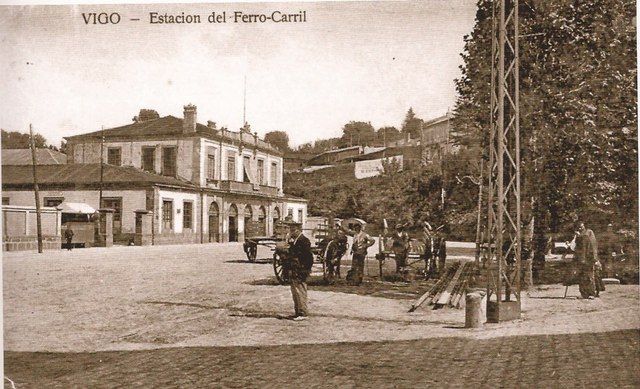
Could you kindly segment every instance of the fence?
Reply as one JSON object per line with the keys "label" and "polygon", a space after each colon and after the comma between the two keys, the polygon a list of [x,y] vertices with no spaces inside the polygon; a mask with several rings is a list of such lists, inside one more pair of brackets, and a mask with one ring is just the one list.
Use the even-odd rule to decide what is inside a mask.
{"label": "fence", "polygon": [[[3,251],[12,251],[37,250],[37,240],[36,211],[35,207],[27,206],[20,206],[2,205],[2,215]],[[61,249],[61,211],[52,207],[41,207],[41,221],[43,241],[43,249]]]}

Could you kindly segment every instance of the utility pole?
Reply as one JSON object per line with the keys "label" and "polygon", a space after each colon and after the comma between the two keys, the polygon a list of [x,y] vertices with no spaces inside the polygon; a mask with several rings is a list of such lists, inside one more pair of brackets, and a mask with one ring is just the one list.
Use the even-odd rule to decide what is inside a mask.
{"label": "utility pole", "polygon": [[37,179],[37,163],[36,150],[33,132],[32,126],[30,123],[29,127],[30,133],[30,143],[32,155],[33,171],[33,177],[35,197],[36,213],[37,239],[37,244],[38,254],[43,252],[42,234],[41,223],[41,213],[39,197],[39,189]]}
{"label": "utility pole", "polygon": [[[519,41],[518,0],[494,0],[492,15],[493,32],[492,37],[490,130],[488,180],[489,186],[487,208],[487,228],[489,259],[487,294],[487,322],[497,322],[519,318],[521,313],[520,285],[521,247],[520,162],[519,103]],[[513,293],[515,301],[510,300]]]}
{"label": "utility pole", "polygon": [[481,229],[481,225],[482,221],[481,217],[482,205],[483,179],[484,164],[484,160],[481,156],[481,162],[480,169],[478,195],[477,214],[476,237],[476,264],[479,270],[480,260],[480,256],[482,248]]}
{"label": "utility pole", "polygon": [[246,74],[244,77],[244,83],[243,102],[243,126],[247,125],[246,124]]}
{"label": "utility pole", "polygon": [[103,196],[103,187],[104,165],[104,143],[105,139],[104,134],[104,126],[102,126],[101,129],[101,140],[100,145],[101,149],[100,156],[100,174],[99,197],[99,201],[98,208],[102,208]]}

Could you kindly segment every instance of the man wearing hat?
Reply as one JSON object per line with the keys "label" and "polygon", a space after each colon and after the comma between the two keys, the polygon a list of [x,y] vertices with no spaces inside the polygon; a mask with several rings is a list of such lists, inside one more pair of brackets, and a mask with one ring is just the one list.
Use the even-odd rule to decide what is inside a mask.
{"label": "man wearing hat", "polygon": [[406,259],[408,255],[409,247],[409,238],[408,234],[404,230],[404,226],[401,224],[397,224],[395,228],[395,232],[392,236],[392,250],[395,256],[396,268],[396,273],[400,273],[406,265]]}
{"label": "man wearing hat", "polygon": [[307,299],[307,289],[306,280],[311,272],[313,261],[313,255],[310,242],[308,238],[302,234],[302,227],[301,223],[290,221],[289,224],[290,231],[289,238],[289,253],[292,264],[290,272],[290,284],[294,305],[295,315],[293,320],[297,321],[304,320],[308,314]]}
{"label": "man wearing hat", "polygon": [[352,252],[353,253],[351,270],[347,273],[347,283],[358,286],[362,283],[363,277],[365,260],[368,248],[375,244],[375,240],[365,233],[361,224],[355,224],[352,231],[347,231],[353,233]]}

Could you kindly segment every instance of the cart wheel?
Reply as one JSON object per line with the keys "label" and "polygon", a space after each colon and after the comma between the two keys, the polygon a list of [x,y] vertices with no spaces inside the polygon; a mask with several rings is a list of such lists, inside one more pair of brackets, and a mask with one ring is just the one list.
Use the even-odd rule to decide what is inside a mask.
{"label": "cart wheel", "polygon": [[282,258],[279,253],[274,253],[273,260],[273,266],[275,275],[278,281],[281,285],[285,285],[288,284],[289,280],[284,268]]}

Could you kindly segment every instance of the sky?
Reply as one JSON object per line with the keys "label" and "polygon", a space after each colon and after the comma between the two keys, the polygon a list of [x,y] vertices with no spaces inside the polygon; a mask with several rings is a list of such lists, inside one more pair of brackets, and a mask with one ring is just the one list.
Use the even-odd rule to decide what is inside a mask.
{"label": "sky", "polygon": [[[374,127],[400,126],[409,107],[426,120],[445,114],[455,103],[455,78],[459,77],[464,36],[472,31],[475,15],[475,0],[431,0],[415,2],[342,2],[112,5],[0,6],[0,128],[28,133],[29,123],[53,145],[58,145],[63,137],[128,124],[141,108],[156,109],[161,116],[172,115],[181,118],[184,104],[197,105],[198,123],[211,121],[235,131],[243,125],[244,80],[246,76],[246,119],[259,136],[274,130],[287,131],[292,145],[341,135],[343,125],[351,121],[370,121]],[[231,15],[236,11],[270,14],[274,11],[285,13],[306,11],[307,23],[233,23]],[[149,24],[149,12],[201,15],[202,24]],[[116,25],[85,24],[83,15],[91,12],[117,12],[122,20]],[[206,19],[210,12],[227,12],[227,23],[209,24]]]}

